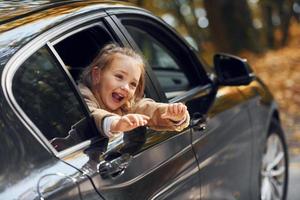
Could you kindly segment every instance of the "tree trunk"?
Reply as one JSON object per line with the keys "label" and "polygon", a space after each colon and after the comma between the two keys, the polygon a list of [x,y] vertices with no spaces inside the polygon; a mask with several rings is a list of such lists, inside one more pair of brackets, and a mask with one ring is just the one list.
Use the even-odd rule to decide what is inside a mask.
{"label": "tree trunk", "polygon": [[257,52],[259,51],[259,41],[256,41],[259,39],[258,34],[255,30],[252,23],[252,17],[250,9],[247,0],[204,0],[204,5],[206,9],[212,38],[218,50],[232,53],[236,53],[240,51],[245,49]]}
{"label": "tree trunk", "polygon": [[186,16],[183,16],[180,11],[181,3],[177,0],[174,1],[174,7],[175,5],[176,12],[174,13],[176,16],[185,27],[189,34],[195,41],[197,45],[199,52],[201,52],[203,48],[202,45],[203,40],[201,36],[201,31],[197,23],[197,18],[194,11],[195,11],[195,8],[193,0],[188,0],[187,3],[191,8],[191,16],[190,16],[192,20],[188,21],[186,18]]}
{"label": "tree trunk", "polygon": [[281,28],[282,37],[280,42],[281,46],[285,46],[287,44],[289,33],[290,22],[292,15],[293,10],[292,12],[293,1],[291,0],[279,0],[278,3],[279,10],[279,14],[281,21],[280,30]]}
{"label": "tree trunk", "polygon": [[275,47],[274,30],[274,26],[272,21],[272,17],[273,9],[272,5],[268,4],[263,4],[262,3],[261,8],[263,15],[264,29],[266,40],[266,44],[268,48],[273,48]]}

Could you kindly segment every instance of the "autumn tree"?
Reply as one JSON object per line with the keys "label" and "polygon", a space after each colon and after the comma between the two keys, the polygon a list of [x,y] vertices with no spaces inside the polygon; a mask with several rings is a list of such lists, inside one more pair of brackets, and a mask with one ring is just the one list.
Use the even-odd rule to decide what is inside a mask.
{"label": "autumn tree", "polygon": [[204,5],[206,9],[209,21],[209,25],[211,33],[212,39],[219,50],[227,52],[235,53],[245,49],[256,52],[259,51],[259,42],[257,41],[257,37],[258,33],[253,27],[251,10],[248,5],[247,0],[233,0],[229,1],[223,0],[204,0]]}
{"label": "autumn tree", "polygon": [[[266,41],[266,45],[270,48],[274,48],[277,46],[284,46],[287,44],[290,24],[291,18],[293,14],[292,5],[293,7],[293,0],[261,0],[259,1],[261,8],[262,12],[262,16],[264,24],[264,36]],[[280,36],[277,43],[275,36],[275,31],[279,29]]]}

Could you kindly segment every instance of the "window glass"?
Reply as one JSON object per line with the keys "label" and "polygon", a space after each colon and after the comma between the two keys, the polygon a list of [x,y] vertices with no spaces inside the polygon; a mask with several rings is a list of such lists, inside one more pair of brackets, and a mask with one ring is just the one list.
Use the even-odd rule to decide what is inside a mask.
{"label": "window glass", "polygon": [[177,93],[186,91],[190,89],[191,85],[188,78],[185,73],[182,69],[179,62],[175,59],[176,57],[161,43],[148,33],[136,27],[129,25],[125,25],[128,31],[139,47],[143,54],[145,58],[153,70],[161,86],[167,97],[167,98],[171,98],[179,94]]}
{"label": "window glass", "polygon": [[137,43],[139,47],[142,51],[144,55],[148,62],[154,70],[157,69],[157,70],[161,69],[176,70],[180,70],[180,68],[173,58],[171,56],[167,49],[152,37],[150,35],[143,31],[131,26],[127,26],[128,30],[131,34]]}
{"label": "window glass", "polygon": [[19,68],[13,79],[13,93],[17,102],[26,114],[35,124],[57,150],[62,150],[79,143],[91,137],[84,133],[84,128],[76,128],[79,127],[84,127],[85,115],[82,107],[75,95],[75,94],[60,68],[61,66],[49,52],[47,48],[43,47],[26,60]]}

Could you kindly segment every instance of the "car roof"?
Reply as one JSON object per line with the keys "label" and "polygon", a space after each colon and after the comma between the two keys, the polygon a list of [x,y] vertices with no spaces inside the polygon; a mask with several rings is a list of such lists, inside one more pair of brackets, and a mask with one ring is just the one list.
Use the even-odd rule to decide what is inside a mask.
{"label": "car roof", "polygon": [[65,6],[72,7],[80,5],[78,4],[73,4],[76,3],[80,3],[81,1],[82,6],[87,5],[94,4],[117,5],[133,5],[130,3],[126,2],[102,0],[38,0],[36,1],[1,1],[0,4],[0,24],[1,24],[31,15],[35,13],[40,12],[44,10]]}
{"label": "car roof", "polygon": [[45,1],[39,1],[43,3],[34,5],[34,2],[40,2],[38,1],[22,1],[14,3],[6,3],[5,6],[0,6],[0,71],[14,53],[29,41],[38,35],[65,20],[84,14],[98,11],[110,8],[131,8],[140,9],[127,2],[98,0],[71,0],[67,1],[57,0],[52,0],[51,2]]}

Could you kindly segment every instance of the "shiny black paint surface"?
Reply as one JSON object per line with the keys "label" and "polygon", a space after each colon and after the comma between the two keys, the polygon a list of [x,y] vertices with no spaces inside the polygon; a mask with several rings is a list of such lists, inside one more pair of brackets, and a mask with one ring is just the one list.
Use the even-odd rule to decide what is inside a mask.
{"label": "shiny black paint surface", "polygon": [[[104,158],[101,155],[101,149],[97,148],[93,149],[93,148],[83,151],[79,151],[70,156],[63,159],[68,163],[72,165],[75,165],[91,177],[98,190],[108,199],[117,199],[121,197],[124,199],[137,199],[160,198],[168,199],[175,195],[176,196],[180,196],[184,199],[192,194],[191,199],[198,199],[200,195],[199,178],[197,174],[198,170],[195,160],[191,145],[191,140],[189,131],[186,131],[178,135],[174,132],[173,137],[160,144],[151,147],[147,147],[148,143],[151,143],[151,137],[148,138],[143,145],[147,149],[134,155],[130,164],[123,175],[110,179],[103,179],[97,172],[97,165]],[[119,147],[117,143],[109,148],[108,151],[113,151]],[[159,138],[158,133],[155,133]],[[177,176],[181,174],[182,176]]]}
{"label": "shiny black paint surface", "polygon": [[[80,189],[85,188],[85,190],[94,190],[90,183],[89,179],[79,171],[56,158],[37,140],[17,118],[6,103],[2,101],[1,106],[0,131],[1,142],[0,149],[1,168],[0,166],[0,199],[38,199],[41,197],[48,197],[45,199],[59,199],[73,196],[76,199],[81,199],[79,194]],[[55,191],[60,194],[59,198],[52,195],[48,196],[51,190]],[[81,194],[81,196],[90,195],[86,192]],[[71,188],[67,186],[71,184]]]}
{"label": "shiny black paint surface", "polygon": [[[252,132],[246,103],[237,89],[233,87],[225,87],[219,89],[216,98],[208,113],[207,129],[201,132],[194,131],[193,138],[193,145],[196,151],[198,160],[200,166],[201,188],[201,199],[251,199],[249,190],[250,188],[252,145]],[[241,174],[243,178],[241,180]]]}
{"label": "shiny black paint surface", "polygon": [[[8,105],[2,102],[1,107],[1,117],[0,121],[1,143],[0,149],[1,155],[1,180],[0,184],[1,196],[8,198],[11,194],[16,195],[15,198],[18,198],[18,196],[26,195],[28,192],[30,196],[31,189],[25,188],[18,193],[14,192],[17,186],[11,187],[23,180],[31,174],[37,174],[34,171],[47,163],[48,159],[51,159],[47,151],[35,139],[17,119],[16,121],[16,116],[8,108],[7,110]],[[14,126],[9,125],[12,123]],[[39,152],[38,154],[35,152]]]}
{"label": "shiny black paint surface", "polygon": [[[276,108],[277,106],[273,99],[272,95],[266,86],[262,82],[259,78],[258,80],[252,82],[249,87],[240,87],[239,89],[246,100],[249,110],[250,117],[253,129],[252,132],[253,145],[252,168],[252,175],[256,171],[260,170],[262,156],[264,149],[264,143],[265,145],[267,135],[264,133],[267,133],[269,128],[270,120],[273,118],[280,120],[279,118],[279,114]],[[259,183],[259,177],[256,176],[252,176],[251,181],[251,186],[252,194],[259,194],[258,181]],[[252,195],[252,199],[257,197]]]}

